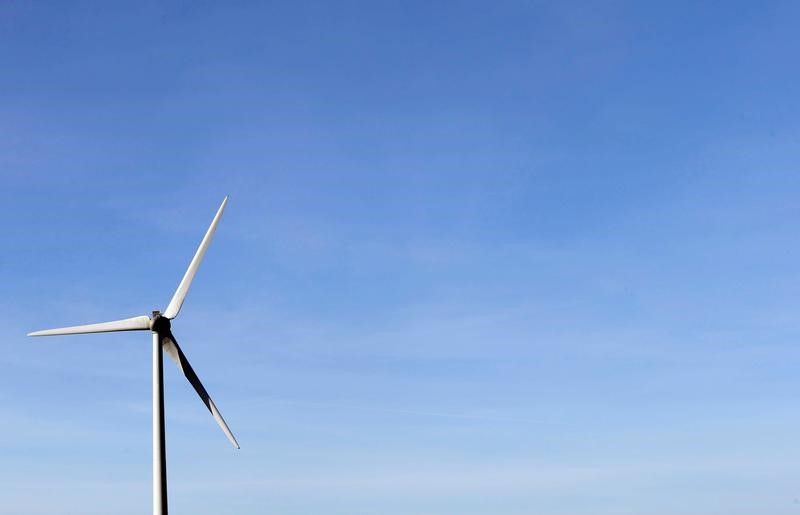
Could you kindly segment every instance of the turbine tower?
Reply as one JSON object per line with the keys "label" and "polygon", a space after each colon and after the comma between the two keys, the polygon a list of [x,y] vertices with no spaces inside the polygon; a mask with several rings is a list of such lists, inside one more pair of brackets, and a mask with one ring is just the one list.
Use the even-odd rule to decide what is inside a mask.
{"label": "turbine tower", "polygon": [[168,515],[167,492],[163,380],[163,352],[167,353],[183,373],[232,444],[239,450],[239,445],[219,411],[194,371],[171,331],[171,321],[177,317],[189,289],[212,238],[228,200],[227,195],[223,200],[174,294],[164,312],[153,311],[151,316],[141,316],[115,321],[31,332],[27,336],[46,336],[125,331],[151,331],[153,347],[152,363],[153,441],[153,515]]}

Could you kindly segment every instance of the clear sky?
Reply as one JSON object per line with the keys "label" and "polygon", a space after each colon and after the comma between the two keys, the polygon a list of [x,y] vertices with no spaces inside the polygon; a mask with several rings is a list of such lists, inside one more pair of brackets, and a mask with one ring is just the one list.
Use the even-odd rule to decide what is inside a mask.
{"label": "clear sky", "polygon": [[309,515],[719,515],[800,513],[800,107],[796,2],[227,2],[0,2],[0,285],[0,514],[139,514],[150,510],[150,335],[140,333],[28,339],[31,330],[141,315],[165,307],[223,195],[232,199],[173,331],[243,447],[235,452],[172,362],[165,363],[170,494],[172,513]]}

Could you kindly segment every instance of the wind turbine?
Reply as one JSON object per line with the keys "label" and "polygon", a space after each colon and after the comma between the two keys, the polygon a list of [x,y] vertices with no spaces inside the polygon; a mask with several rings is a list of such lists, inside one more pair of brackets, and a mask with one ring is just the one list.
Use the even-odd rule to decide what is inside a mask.
{"label": "wind turbine", "polygon": [[223,200],[173,296],[164,312],[153,311],[151,316],[141,316],[115,321],[30,332],[27,336],[46,336],[125,331],[151,331],[153,346],[152,364],[153,442],[153,515],[168,515],[166,466],[163,380],[163,351],[169,355],[191,384],[232,444],[238,449],[239,445],[219,411],[186,358],[171,331],[171,320],[176,318],[183,304],[189,289],[212,238],[228,200],[227,195]]}

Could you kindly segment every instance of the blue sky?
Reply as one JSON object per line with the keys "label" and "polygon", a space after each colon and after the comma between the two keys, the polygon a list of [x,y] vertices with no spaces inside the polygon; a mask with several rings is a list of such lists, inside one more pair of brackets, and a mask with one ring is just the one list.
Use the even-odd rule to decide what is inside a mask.
{"label": "blue sky", "polygon": [[800,205],[797,5],[790,2],[576,2],[166,3],[2,2],[0,11],[0,199],[2,203],[0,402],[0,514],[146,513],[150,505],[150,339],[142,333],[27,339],[30,330],[139,315],[165,307],[221,198],[230,193],[231,203],[173,330],[243,447],[235,452],[178,371],[166,362],[168,458],[173,513],[444,515],[794,514],[800,512],[800,415],[797,410],[800,360]]}

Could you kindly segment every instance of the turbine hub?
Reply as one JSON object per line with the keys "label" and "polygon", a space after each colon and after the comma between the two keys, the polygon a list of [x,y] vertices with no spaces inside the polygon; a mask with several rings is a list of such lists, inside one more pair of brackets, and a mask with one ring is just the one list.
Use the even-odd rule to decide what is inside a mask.
{"label": "turbine hub", "polygon": [[153,317],[151,323],[151,331],[160,334],[170,333],[171,324],[169,319],[165,317],[161,316],[160,311],[153,311]]}

